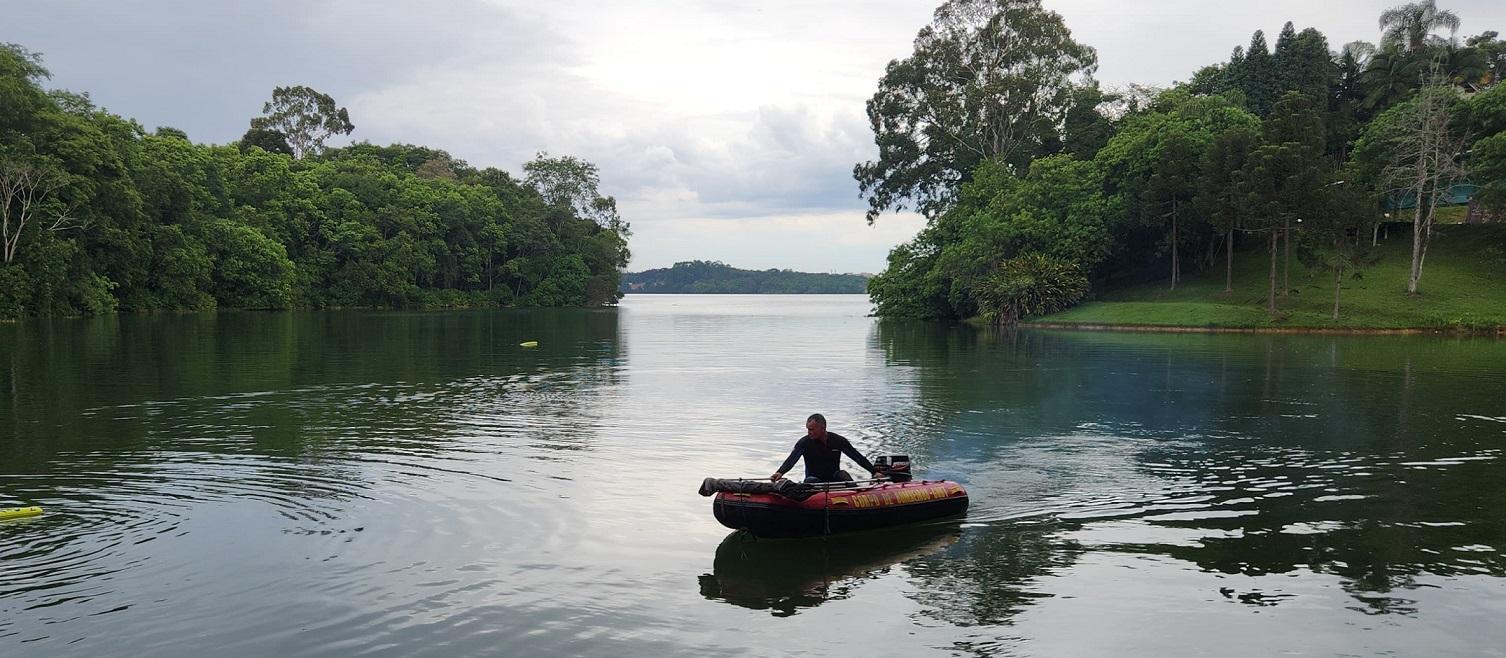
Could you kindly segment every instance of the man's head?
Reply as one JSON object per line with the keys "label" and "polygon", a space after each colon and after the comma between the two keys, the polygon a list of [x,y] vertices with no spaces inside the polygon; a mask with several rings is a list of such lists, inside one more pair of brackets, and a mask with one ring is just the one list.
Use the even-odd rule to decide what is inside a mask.
{"label": "man's head", "polygon": [[815,439],[824,441],[826,437],[826,427],[827,425],[825,417],[819,413],[810,415],[806,422],[807,431],[809,436]]}

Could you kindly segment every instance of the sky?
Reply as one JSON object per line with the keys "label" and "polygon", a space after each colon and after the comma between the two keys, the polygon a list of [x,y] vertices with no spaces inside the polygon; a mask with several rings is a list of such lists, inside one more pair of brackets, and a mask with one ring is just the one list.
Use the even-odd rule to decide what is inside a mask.
{"label": "sky", "polygon": [[[413,143],[443,149],[477,167],[493,166],[517,173],[535,154],[574,155],[599,165],[603,192],[614,196],[631,229],[632,270],[663,267],[685,260],[717,260],[750,269],[783,268],[817,272],[879,272],[890,248],[912,238],[925,222],[913,213],[889,213],[869,227],[851,168],[877,155],[863,109],[888,61],[909,56],[915,36],[940,0],[450,0],[422,3],[393,0],[259,0],[255,2],[192,0],[48,1],[7,3],[0,38],[42,53],[54,87],[89,93],[97,104],[145,125],[181,128],[198,142],[223,143],[238,139],[275,86],[304,84],[328,93],[350,111],[357,141]],[[1323,31],[1334,49],[1351,40],[1378,40],[1377,16],[1393,1],[1043,0],[1046,7],[1063,15],[1076,40],[1098,48],[1100,64],[1096,77],[1108,89],[1134,83],[1164,86],[1220,60],[1262,28],[1272,43],[1285,21]],[[1462,17],[1461,36],[1506,28],[1506,4],[1497,0],[1444,0],[1441,5]]]}

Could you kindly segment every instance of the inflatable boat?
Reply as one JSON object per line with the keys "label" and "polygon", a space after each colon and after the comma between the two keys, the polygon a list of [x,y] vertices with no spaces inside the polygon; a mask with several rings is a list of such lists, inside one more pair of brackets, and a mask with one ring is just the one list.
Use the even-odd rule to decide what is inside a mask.
{"label": "inflatable boat", "polygon": [[713,513],[718,521],[728,528],[747,531],[758,537],[779,538],[798,538],[877,529],[958,515],[966,511],[969,502],[967,493],[961,485],[948,481],[917,481],[901,482],[875,481],[811,484],[740,480],[708,480],[702,487],[703,496],[714,492]]}

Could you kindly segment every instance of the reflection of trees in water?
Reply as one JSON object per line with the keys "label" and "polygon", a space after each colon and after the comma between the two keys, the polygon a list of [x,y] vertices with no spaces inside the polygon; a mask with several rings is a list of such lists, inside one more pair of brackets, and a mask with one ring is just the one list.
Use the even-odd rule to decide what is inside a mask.
{"label": "reflection of trees in water", "polygon": [[921,559],[908,566],[916,585],[912,598],[924,606],[928,615],[957,626],[1003,625],[1033,602],[1052,595],[1034,587],[1038,579],[1073,564],[1083,551],[1074,542],[1062,540],[1059,527],[1053,524],[998,524],[969,529],[959,542],[944,551]]}
{"label": "reflection of trees in water", "polygon": [[[617,382],[621,345],[616,311],[221,313],[33,320],[0,328],[0,443],[7,455],[0,467],[0,505],[41,503],[52,508],[36,525],[0,524],[0,559],[21,564],[12,594],[38,609],[66,603],[86,607],[116,600],[105,583],[113,573],[140,565],[115,559],[131,546],[183,533],[183,522],[197,511],[231,502],[266,502],[287,525],[283,532],[328,534],[360,531],[338,525],[344,501],[372,495],[379,477],[422,482],[440,472],[498,478],[481,471],[509,463],[495,454],[552,433],[576,448],[588,447],[598,424],[591,422],[601,391]],[[540,339],[541,349],[524,351],[517,344]]]}
{"label": "reflection of trees in water", "polygon": [[1230,507],[1258,509],[1259,514],[1231,518],[1149,522],[1153,524],[1212,531],[1195,545],[1119,544],[1113,550],[1164,554],[1193,563],[1207,571],[1258,576],[1309,571],[1337,576],[1365,612],[1415,612],[1403,591],[1424,586],[1423,576],[1450,578],[1471,575],[1506,576],[1506,561],[1499,551],[1506,546],[1506,531],[1494,518],[1494,506],[1481,506],[1474,491],[1498,497],[1506,471],[1494,461],[1440,462],[1433,466],[1417,466],[1404,452],[1333,460],[1293,450],[1258,456],[1227,453],[1171,459],[1200,481],[1200,490],[1219,492],[1210,505],[1254,497],[1260,500]]}
{"label": "reflection of trees in water", "polygon": [[[347,466],[349,458],[393,459],[488,450],[491,446],[465,444],[479,436],[511,428],[472,422],[472,415],[525,418],[534,425],[546,425],[578,446],[587,445],[596,427],[590,420],[598,392],[616,382],[622,344],[616,311],[539,310],[535,311],[411,313],[389,312],[245,313],[106,317],[75,321],[45,320],[0,326],[7,349],[0,389],[10,393],[0,400],[0,438],[15,448],[4,468],[7,473],[58,474],[60,482],[82,471],[138,470],[168,454],[246,455],[296,460],[302,473],[352,483],[359,474]],[[318,497],[328,492],[299,478],[278,478],[291,492]],[[521,350],[520,341],[543,340],[540,350]],[[532,436],[535,427],[518,427]]]}
{"label": "reflection of trees in water", "polygon": [[945,550],[957,541],[960,532],[954,522],[884,531],[835,536],[823,539],[777,540],[757,539],[743,532],[735,532],[727,536],[717,548],[712,574],[699,576],[700,590],[704,597],[751,609],[768,610],[775,616],[791,616],[829,601],[847,599],[863,583],[889,573],[897,565],[913,565],[927,556]]}
{"label": "reflection of trees in water", "polygon": [[[1172,556],[1213,572],[1254,575],[1289,574],[1305,569],[1339,577],[1361,610],[1372,613],[1411,613],[1417,607],[1404,590],[1426,585],[1423,576],[1506,575],[1506,528],[1495,517],[1506,503],[1506,465],[1499,447],[1500,423],[1465,423],[1466,416],[1496,416],[1506,363],[1506,343],[1449,338],[1115,334],[1056,332],[1005,332],[880,321],[871,342],[889,365],[908,372],[928,418],[918,442],[962,464],[987,464],[1021,445],[1086,432],[1155,439],[1130,456],[1142,472],[1160,481],[1169,498],[1199,498],[1202,509],[1259,511],[1252,516],[1178,521],[1141,519],[1143,523],[1215,530],[1194,545],[1116,543],[1105,549]],[[992,554],[1020,550],[1001,538],[997,547],[980,544],[970,534],[948,556],[978,543],[965,559],[1006,560],[1025,559]],[[1029,593],[1014,592],[994,603],[961,583],[967,606],[983,609],[1028,603]],[[1252,604],[1271,605],[1284,599],[1268,593],[1229,591],[1224,595]]]}

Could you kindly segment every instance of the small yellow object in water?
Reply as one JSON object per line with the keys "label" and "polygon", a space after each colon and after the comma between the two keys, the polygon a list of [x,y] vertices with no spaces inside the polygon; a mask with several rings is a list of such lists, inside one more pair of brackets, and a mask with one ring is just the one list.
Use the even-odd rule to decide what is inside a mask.
{"label": "small yellow object in water", "polygon": [[531,348],[538,347],[539,344],[538,341],[528,341],[520,343],[520,347],[527,348]]}
{"label": "small yellow object in water", "polygon": [[0,521],[6,520],[23,518],[41,515],[43,512],[42,508],[33,506],[31,507],[9,508],[0,508]]}

